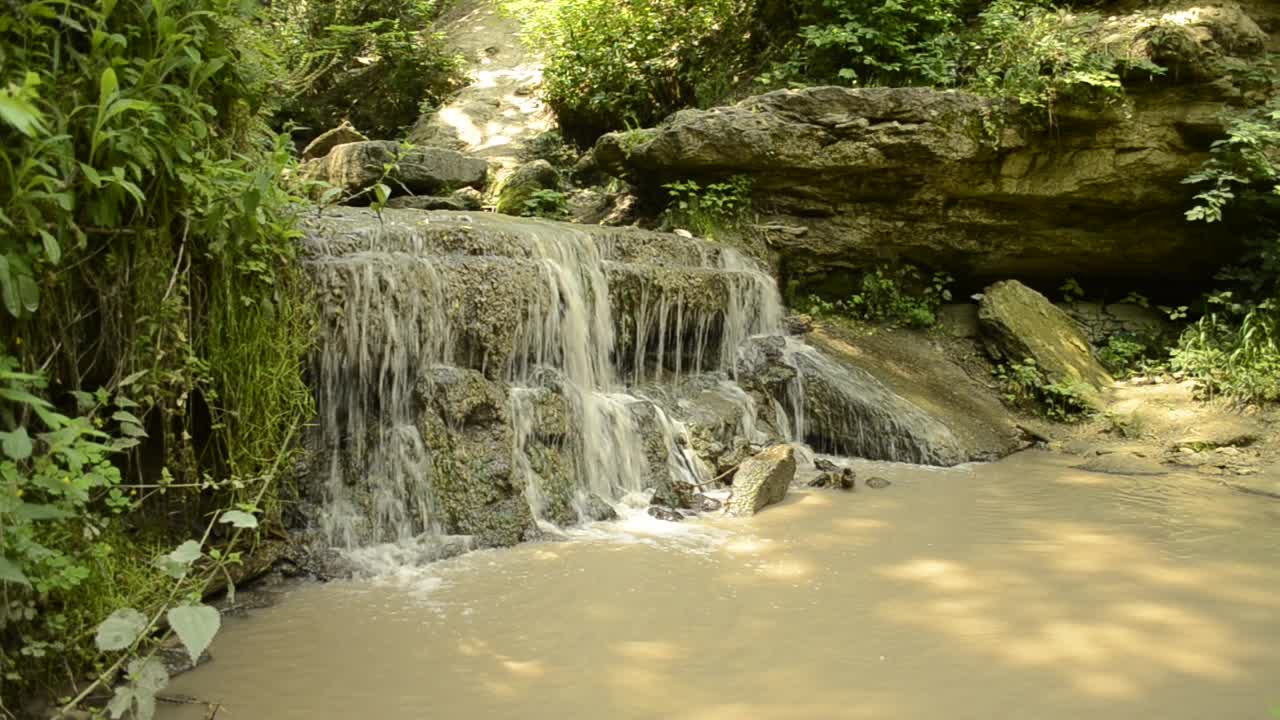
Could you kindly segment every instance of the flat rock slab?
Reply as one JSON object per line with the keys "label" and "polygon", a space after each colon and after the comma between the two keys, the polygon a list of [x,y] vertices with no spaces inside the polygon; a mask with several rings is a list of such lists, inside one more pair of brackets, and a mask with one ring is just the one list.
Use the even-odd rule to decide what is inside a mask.
{"label": "flat rock slab", "polygon": [[1069,383],[1080,388],[1087,403],[1097,409],[1102,407],[1102,391],[1112,385],[1114,381],[1093,355],[1091,347],[1083,331],[1070,317],[1041,294],[1017,281],[1010,280],[994,284],[985,290],[979,309],[979,321],[984,343],[991,355],[1013,365],[1031,358],[1051,383]]}

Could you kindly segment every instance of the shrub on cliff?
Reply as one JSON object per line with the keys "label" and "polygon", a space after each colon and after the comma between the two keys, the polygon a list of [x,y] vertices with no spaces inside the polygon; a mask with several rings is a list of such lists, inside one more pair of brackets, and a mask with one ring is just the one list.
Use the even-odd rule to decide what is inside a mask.
{"label": "shrub on cliff", "polygon": [[607,131],[652,124],[679,108],[717,102],[739,78],[745,66],[753,0],[560,0],[551,3],[538,0],[507,0],[507,9],[525,19],[528,41],[546,54],[544,97],[556,113],[567,138],[587,142]]}
{"label": "shrub on cliff", "polygon": [[318,2],[311,0],[274,0],[266,10],[268,39],[279,48],[287,73],[281,88],[283,96],[277,120],[295,122],[307,128],[307,137],[321,133],[346,119],[365,132],[383,138],[395,137],[401,128],[413,124],[423,106],[437,104],[460,83],[460,61],[446,49],[443,37],[431,29],[439,7],[435,0],[337,0]]}

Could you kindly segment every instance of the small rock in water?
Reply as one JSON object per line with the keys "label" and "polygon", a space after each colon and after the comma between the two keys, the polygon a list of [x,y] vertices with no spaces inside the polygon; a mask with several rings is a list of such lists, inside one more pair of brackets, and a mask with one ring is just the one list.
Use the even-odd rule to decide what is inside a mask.
{"label": "small rock in water", "polygon": [[654,505],[648,508],[648,514],[653,517],[662,520],[674,522],[682,521],[684,517],[681,513],[673,509],[664,506]]}
{"label": "small rock in water", "polygon": [[824,472],[808,483],[809,487],[838,489],[846,491],[852,491],[856,489],[856,478],[852,469],[846,468],[840,468],[832,471]]}
{"label": "small rock in water", "polygon": [[833,480],[833,474],[830,472],[822,472],[808,483],[808,487],[819,488],[823,488],[830,487]]}
{"label": "small rock in water", "polygon": [[831,473],[838,471],[839,467],[833,462],[825,458],[818,458],[814,460],[814,467],[820,471]]}
{"label": "small rock in water", "polygon": [[889,480],[878,476],[869,478],[865,482],[866,486],[875,489],[883,489],[889,487],[891,484]]}
{"label": "small rock in water", "polygon": [[583,507],[584,519],[594,521],[609,521],[616,520],[618,516],[614,508],[602,499],[597,494],[590,494],[587,497]]}
{"label": "small rock in water", "polygon": [[723,503],[718,499],[701,494],[694,495],[694,507],[701,512],[707,513],[716,512],[722,509]]}

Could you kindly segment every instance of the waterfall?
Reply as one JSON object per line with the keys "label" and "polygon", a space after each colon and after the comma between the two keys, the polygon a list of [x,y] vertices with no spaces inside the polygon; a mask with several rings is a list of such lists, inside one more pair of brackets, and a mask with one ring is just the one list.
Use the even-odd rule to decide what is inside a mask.
{"label": "waterfall", "polygon": [[[506,483],[518,488],[531,517],[544,524],[593,519],[601,505],[648,489],[667,496],[701,481],[683,426],[638,387],[648,382],[671,387],[702,372],[736,376],[736,348],[750,336],[780,331],[783,310],[774,280],[739,252],[698,240],[493,216],[385,211],[376,223],[366,211],[344,210],[316,224],[307,240],[309,271],[317,283],[324,322],[315,362],[321,439],[328,458],[320,526],[328,543],[340,547],[405,540],[424,533],[471,531],[467,524],[488,526],[459,509],[452,478],[478,466],[492,489]],[[504,441],[509,449],[504,467],[466,455],[474,434],[475,447]],[[755,404],[740,388],[730,392],[743,407],[742,431],[755,435]]]}

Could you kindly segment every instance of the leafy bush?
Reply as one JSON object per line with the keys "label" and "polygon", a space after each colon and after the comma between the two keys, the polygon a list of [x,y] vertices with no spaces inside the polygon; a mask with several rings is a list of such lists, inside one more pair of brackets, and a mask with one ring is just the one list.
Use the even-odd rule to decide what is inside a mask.
{"label": "leafy bush", "polygon": [[529,196],[524,202],[524,216],[541,217],[555,219],[564,218],[568,213],[567,196],[563,192],[556,190],[544,188],[532,191]]}
{"label": "leafy bush", "polygon": [[894,0],[890,2],[863,2],[859,0],[803,0],[790,6],[798,31],[789,53],[760,78],[767,83],[778,83],[800,78],[810,82],[842,81],[848,84],[868,85],[949,84],[954,81],[956,52],[954,32],[961,20],[957,12],[960,0]]}
{"label": "leafy bush", "polygon": [[1219,272],[1218,279],[1227,283],[1227,288],[1207,295],[1202,316],[1185,331],[1171,354],[1171,367],[1196,379],[1206,396],[1223,395],[1242,402],[1272,402],[1280,400],[1280,235],[1275,230],[1280,210],[1280,95],[1261,107],[1239,110],[1228,117],[1227,136],[1212,145],[1210,159],[1184,182],[1206,188],[1196,195],[1196,205],[1186,213],[1188,220],[1212,223],[1224,222],[1224,210],[1231,205],[1240,233],[1247,238],[1252,248],[1239,265]]}
{"label": "leafy bush", "polygon": [[1099,349],[1098,358],[1105,368],[1115,377],[1125,377],[1139,370],[1145,361],[1152,357],[1152,345],[1128,334],[1116,334],[1108,337],[1106,345]]}
{"label": "leafy bush", "polygon": [[669,203],[666,213],[667,224],[687,229],[697,236],[714,239],[739,225],[751,207],[751,178],[739,175],[722,182],[703,185],[693,180],[680,181],[663,185],[668,193]]}
{"label": "leafy bush", "polygon": [[919,268],[911,265],[897,266],[881,266],[863,275],[859,284],[859,290],[843,301],[829,302],[813,296],[799,309],[812,314],[842,316],[869,322],[920,328],[932,327],[936,322],[936,315],[942,304],[951,300],[950,286],[954,280],[950,274],[941,271],[926,277]]}
{"label": "leafy bush", "polygon": [[447,50],[442,36],[430,29],[439,9],[436,0],[272,0],[268,10],[267,38],[279,46],[287,73],[278,120],[296,122],[316,135],[348,119],[360,130],[378,137],[392,137],[414,122],[423,106],[438,105],[460,82],[461,60]]}
{"label": "leafy bush", "polygon": [[1194,378],[1207,396],[1225,396],[1244,402],[1280,402],[1280,302],[1270,298],[1257,303],[1237,302],[1230,291],[1212,294],[1208,300],[1210,309],[1184,333],[1171,354],[1171,367]]}
{"label": "leafy bush", "polygon": [[746,58],[746,42],[753,5],[752,0],[557,0],[504,0],[507,9],[524,17],[528,41],[546,55],[544,95],[568,138],[587,143],[607,131],[622,129],[628,125],[651,125],[679,108],[714,102],[741,71]]}
{"label": "leafy bush", "polygon": [[1044,108],[1052,115],[1055,105],[1062,100],[1110,100],[1122,97],[1121,74],[1132,68],[1155,74],[1163,73],[1163,69],[1146,60],[1117,57],[1101,42],[1099,28],[1104,16],[1094,12],[1057,9],[1051,3],[1032,0],[994,0],[980,15],[976,28],[967,36],[962,71],[972,89],[991,95],[1015,100],[1026,106]]}
{"label": "leafy bush", "polygon": [[1012,405],[1032,411],[1059,422],[1077,422],[1090,416],[1094,412],[1086,400],[1088,388],[1080,382],[1050,382],[1033,359],[1027,358],[1023,362],[997,366],[995,374],[1003,389],[1005,399]]}

